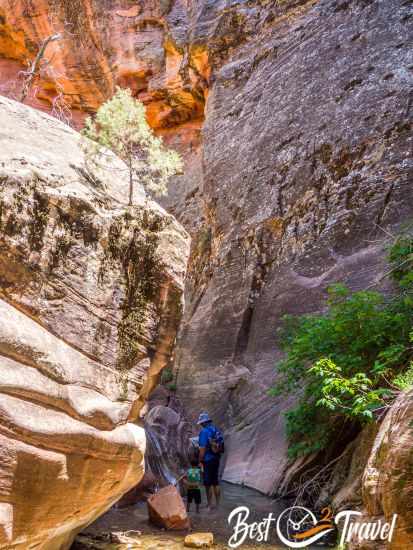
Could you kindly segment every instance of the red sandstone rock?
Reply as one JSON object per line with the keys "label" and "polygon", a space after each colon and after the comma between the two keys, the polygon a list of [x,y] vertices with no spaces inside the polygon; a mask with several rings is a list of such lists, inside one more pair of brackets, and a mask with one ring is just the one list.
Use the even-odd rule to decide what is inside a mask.
{"label": "red sandstone rock", "polygon": [[186,0],[175,0],[174,11],[184,15],[177,20],[163,2],[148,2],[125,9],[125,2],[114,0],[109,8],[97,0],[79,0],[68,2],[60,0],[40,0],[29,10],[23,0],[0,0],[0,93],[18,98],[22,82],[21,73],[35,57],[43,40],[54,33],[61,32],[62,38],[48,45],[45,57],[52,62],[44,66],[26,102],[43,110],[52,110],[54,102],[61,92],[73,112],[75,121],[79,126],[86,113],[95,111],[106,99],[112,96],[117,85],[131,88],[136,96],[148,104],[148,120],[154,128],[167,128],[203,118],[209,70],[208,57],[205,46],[190,46],[182,41],[187,33]]}
{"label": "red sandstone rock", "polygon": [[157,493],[151,496],[148,500],[148,511],[150,520],[155,524],[166,529],[181,530],[189,528],[190,524],[183,500],[175,486],[170,485],[162,489]]}

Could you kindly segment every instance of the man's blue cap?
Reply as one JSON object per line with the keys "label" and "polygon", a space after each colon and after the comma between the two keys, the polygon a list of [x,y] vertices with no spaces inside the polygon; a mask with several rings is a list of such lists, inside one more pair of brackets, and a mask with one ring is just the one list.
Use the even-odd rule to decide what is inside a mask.
{"label": "man's blue cap", "polygon": [[201,424],[211,421],[211,420],[208,413],[206,412],[202,412],[199,416],[197,423],[198,425]]}

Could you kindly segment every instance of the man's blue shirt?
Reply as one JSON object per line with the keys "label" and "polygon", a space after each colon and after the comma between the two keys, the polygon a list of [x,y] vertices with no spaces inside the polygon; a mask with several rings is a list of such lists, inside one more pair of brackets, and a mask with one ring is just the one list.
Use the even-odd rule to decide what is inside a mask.
{"label": "man's blue shirt", "polygon": [[218,454],[213,453],[210,447],[209,440],[211,438],[214,436],[216,429],[212,423],[204,427],[201,431],[199,435],[199,447],[205,447],[206,451],[204,457],[204,462],[208,462],[212,460],[215,460],[220,457],[216,455]]}

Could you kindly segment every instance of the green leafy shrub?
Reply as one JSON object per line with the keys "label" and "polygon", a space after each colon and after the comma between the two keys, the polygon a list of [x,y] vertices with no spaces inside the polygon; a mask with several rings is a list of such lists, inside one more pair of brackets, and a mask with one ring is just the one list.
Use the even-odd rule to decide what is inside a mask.
{"label": "green leafy shrub", "polygon": [[404,389],[413,383],[412,351],[413,293],[413,239],[409,236],[403,236],[396,240],[390,250],[389,259],[391,268],[389,272],[399,289],[396,296],[389,298],[381,293],[367,290],[353,293],[341,283],[328,288],[327,312],[323,314],[304,315],[299,317],[286,316],[280,335],[281,348],[286,352],[285,358],[276,366],[279,377],[277,384],[270,392],[274,395],[293,393],[299,394],[298,405],[286,413],[287,436],[289,441],[289,454],[291,458],[325,449],[346,422],[361,423],[372,421],[376,412],[385,408],[398,389]]}

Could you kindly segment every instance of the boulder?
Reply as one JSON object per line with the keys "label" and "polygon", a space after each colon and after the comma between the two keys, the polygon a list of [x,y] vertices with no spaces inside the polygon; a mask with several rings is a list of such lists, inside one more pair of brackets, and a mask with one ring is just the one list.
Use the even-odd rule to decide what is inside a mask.
{"label": "boulder", "polygon": [[214,537],[212,533],[193,533],[186,536],[184,540],[184,546],[192,548],[209,548],[213,545],[214,541]]}
{"label": "boulder", "polygon": [[[116,506],[125,507],[140,501],[145,501],[161,487],[175,483],[181,476],[183,470],[189,462],[189,437],[188,424],[183,416],[168,406],[158,405],[153,406],[152,394],[149,403],[150,409],[144,418],[144,424],[146,435],[145,475],[138,485],[123,496]],[[153,393],[159,396],[162,391],[162,386],[158,386]]]}
{"label": "boulder", "polygon": [[173,483],[179,478],[183,470],[187,468],[189,455],[188,455],[190,436],[188,429],[188,424],[182,416],[176,411],[169,407],[159,405],[152,408],[145,416],[145,428],[147,435],[147,450],[146,463],[148,468],[160,482],[161,486]]}
{"label": "boulder", "polygon": [[[362,486],[364,509],[364,514],[360,521],[370,522],[379,520],[391,522],[394,513],[398,515],[394,534],[391,542],[385,544],[386,550],[413,550],[413,403],[413,389],[401,394],[389,411],[382,423],[374,443],[363,475]],[[377,543],[370,543],[353,541],[350,546],[350,550],[372,550],[378,548]]]}
{"label": "boulder", "polygon": [[127,185],[123,163],[109,154],[106,165],[95,171],[85,165],[77,133],[53,118],[12,101],[0,98],[0,325],[0,548],[52,550],[69,548],[75,534],[105,511],[142,478],[144,469],[145,433],[139,418],[143,406],[171,355],[181,314],[181,301],[188,243],[187,235],[171,215],[146,197],[143,189],[136,189],[134,206],[127,208]]}
{"label": "boulder", "polygon": [[161,489],[155,494],[149,497],[147,504],[150,521],[156,525],[167,529],[178,530],[188,529],[191,526],[189,520],[183,500],[175,486],[170,485]]}

